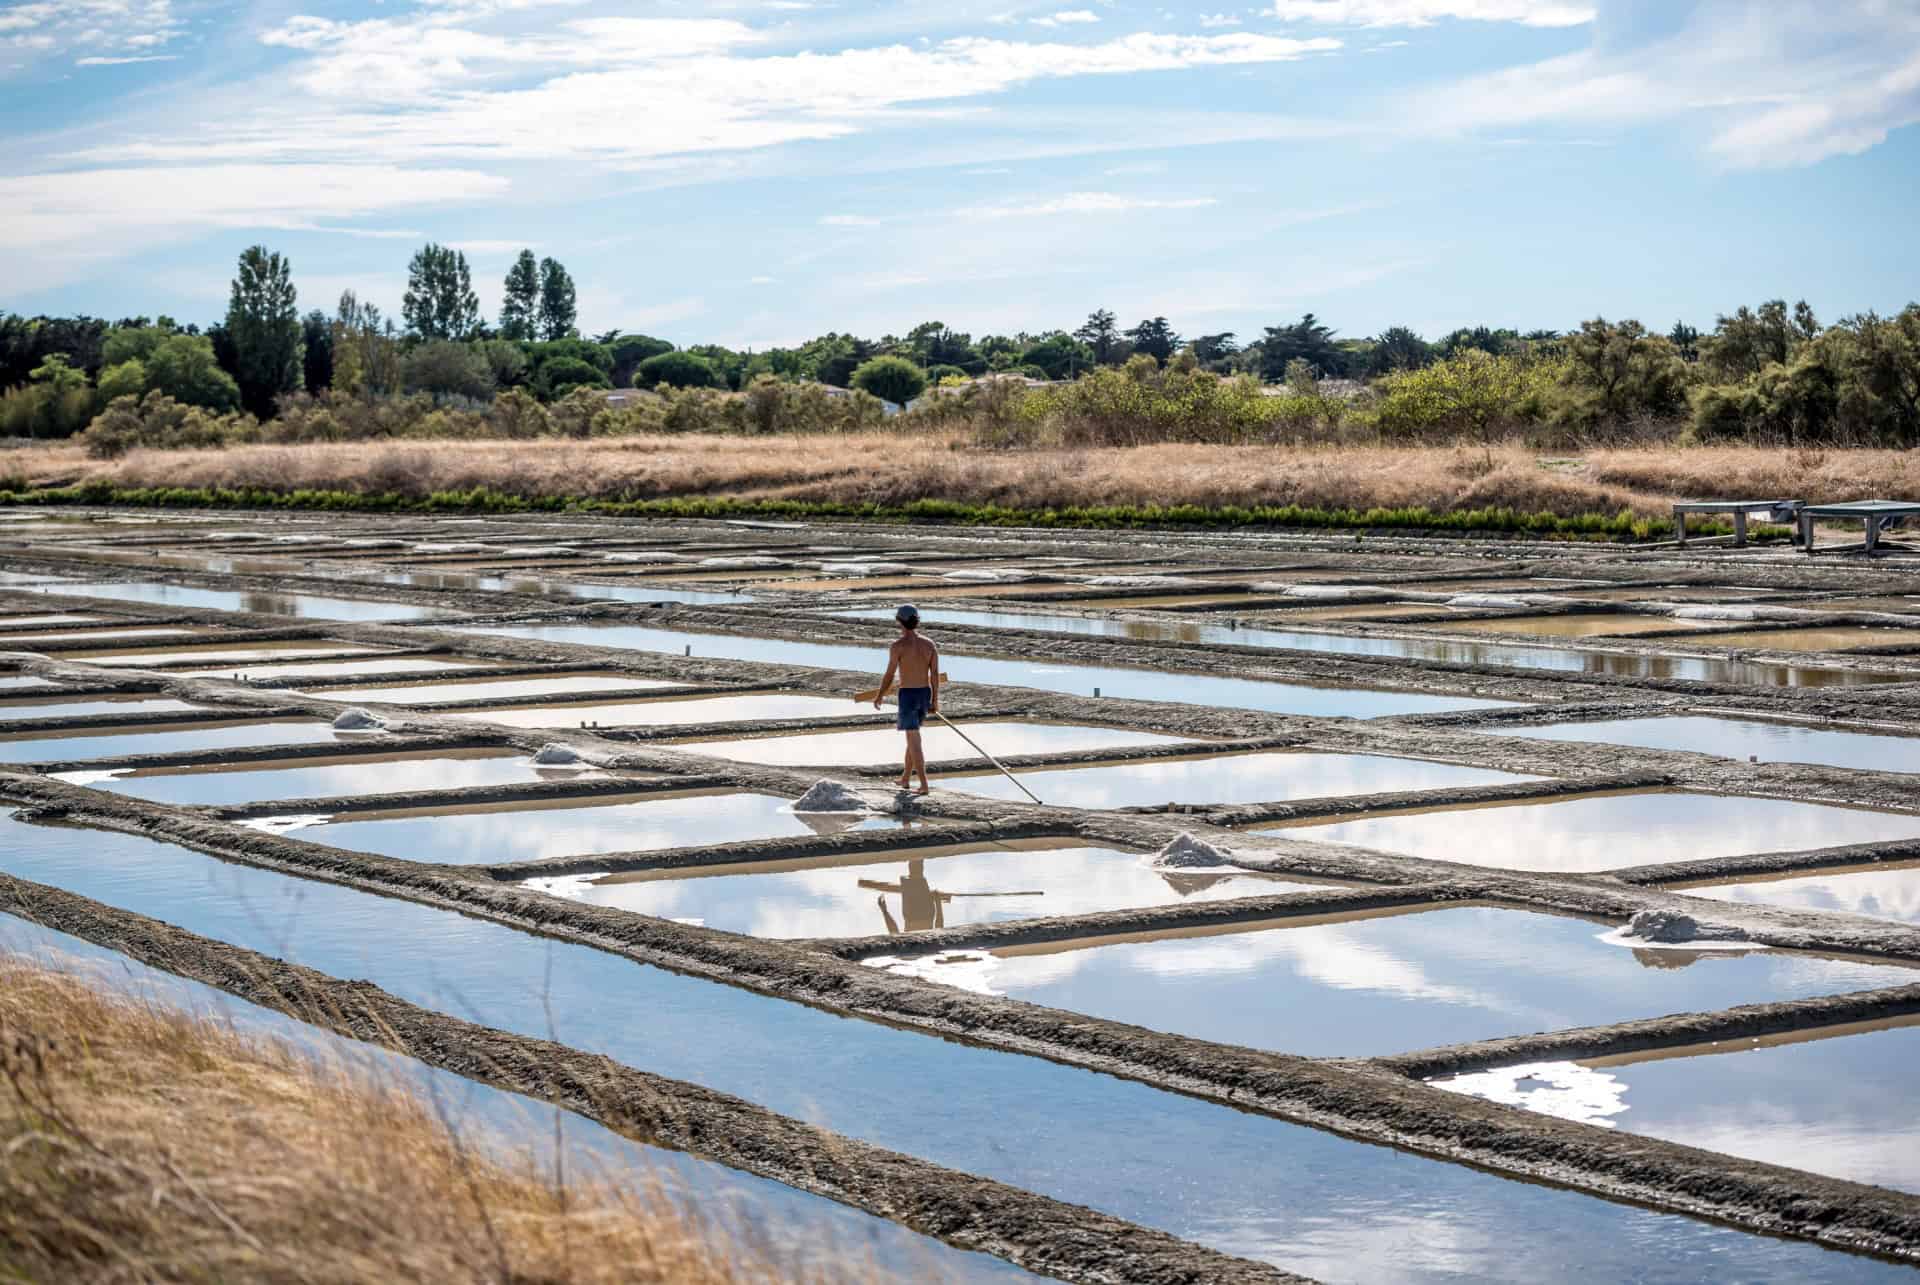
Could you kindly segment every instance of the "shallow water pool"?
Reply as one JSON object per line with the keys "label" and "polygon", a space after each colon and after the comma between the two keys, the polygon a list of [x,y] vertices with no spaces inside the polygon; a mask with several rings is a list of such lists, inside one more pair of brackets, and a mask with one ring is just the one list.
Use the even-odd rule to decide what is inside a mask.
{"label": "shallow water pool", "polygon": [[[353,743],[353,735],[335,733],[327,722],[316,720],[226,721],[209,725],[167,725],[121,728],[105,731],[94,729],[44,733],[21,731],[0,736],[0,762],[35,763],[262,746],[312,744],[338,739],[344,744]],[[368,737],[359,733],[358,739],[364,744]]]}
{"label": "shallow water pool", "polygon": [[409,706],[482,700],[547,697],[571,693],[636,691],[669,688],[677,685],[668,681],[629,677],[611,673],[543,676],[502,679],[473,679],[436,683],[421,683],[372,687],[330,687],[313,689],[308,693],[342,701],[368,701]]}
{"label": "shallow water pool", "polygon": [[766,693],[599,703],[573,703],[540,708],[489,709],[457,712],[452,717],[525,728],[571,728],[585,722],[607,727],[747,722],[783,719],[842,719],[874,714],[871,705],[854,705],[851,701],[794,693]]}
{"label": "shallow water pool", "polygon": [[[1291,927],[1276,921],[1108,940],[1104,945],[1064,942],[949,954],[951,975],[975,989],[1172,1033],[1308,1056],[1377,1056],[1454,1043],[1918,982],[1920,969],[1765,952],[1635,951],[1599,940],[1607,928],[1584,920],[1488,906],[1373,913]],[[941,981],[942,964],[921,961],[914,972]]]}
{"label": "shallow water pool", "polygon": [[[674,743],[676,748],[751,763],[782,766],[863,766],[901,760],[904,742],[902,734],[888,727],[854,731],[809,733]],[[1193,739],[1114,728],[1081,725],[992,721],[959,723],[962,732],[995,758],[1077,752],[1134,746],[1179,744]],[[967,744],[960,733],[944,725],[928,725],[923,732],[923,746],[928,763],[980,758],[980,752]]]}
{"label": "shallow water pool", "polygon": [[772,939],[911,933],[944,927],[1303,891],[1315,886],[1268,875],[1153,869],[1139,853],[1077,845],[1071,840],[1015,840],[1003,845],[977,844],[903,850],[804,862],[772,862],[677,871],[648,871],[531,881],[531,886],[570,898]]}
{"label": "shallow water pool", "polygon": [[1897,772],[1920,773],[1920,738],[1825,729],[1817,725],[1779,723],[1763,720],[1702,716],[1673,716],[1498,729],[1498,734],[1532,739],[1613,744],[1704,753],[1763,762],[1793,762]]}
{"label": "shallow water pool", "polygon": [[515,749],[476,749],[258,762],[235,766],[132,770],[106,779],[88,779],[85,784],[115,793],[167,803],[228,806],[281,799],[374,797],[385,794],[595,778],[598,773],[535,767],[529,755]]}
{"label": "shallow water pool", "polygon": [[[1209,705],[1282,713],[1327,716],[1376,717],[1494,707],[1508,702],[1370,689],[1251,680],[1131,668],[1047,664],[1039,662],[948,654],[943,657],[943,668],[955,682],[1015,686],[1064,693]],[[880,673],[888,655],[884,647],[809,643],[618,626],[474,626],[472,631],[542,641],[626,648],[675,654],[691,647],[693,656],[787,664]],[[939,642],[937,628],[929,636]]]}
{"label": "shallow water pool", "polygon": [[0,704],[0,722],[67,719],[112,714],[136,719],[149,714],[205,710],[213,713],[214,707],[172,699],[141,695],[105,696],[74,700],[61,697],[31,700],[10,700]]}
{"label": "shallow water pool", "polygon": [[1848,1180],[1920,1194],[1920,1125],[1915,1125],[1913,1068],[1920,1052],[1920,1018],[1910,1016],[1879,1023],[1809,1030],[1607,1058],[1504,1068],[1433,1081],[1443,1087],[1588,1123]]}
{"label": "shallow water pool", "polygon": [[586,948],[355,889],[231,865],[136,836],[52,830],[0,818],[0,868],[339,976],[364,978],[404,998],[494,1026],[603,1053],[635,1067],[704,1084],[868,1141],[1335,1282],[1454,1278],[1523,1283],[1623,1280],[1690,1283],[1702,1278],[1834,1281],[1913,1280],[1912,1269],[1485,1174],[1035,1058],[976,1048],[655,969]]}
{"label": "shallow water pool", "polygon": [[[1153,760],[1018,772],[1019,781],[1050,805],[1103,809],[1171,804],[1245,804],[1394,791],[1440,789],[1524,781],[1538,778],[1464,766],[1383,756],[1294,751]],[[1026,797],[1014,783],[996,773],[940,777],[937,786],[995,798],[1023,801]]]}
{"label": "shallow water pool", "polygon": [[318,619],[364,622],[423,620],[446,614],[439,609],[407,604],[342,598],[319,595],[204,589],[155,582],[102,584],[78,583],[45,591],[52,595],[66,594],[184,608],[250,612]]}
{"label": "shallow water pool", "polygon": [[1556,800],[1391,813],[1330,823],[1258,826],[1296,837],[1350,844],[1424,858],[1509,869],[1569,873],[1595,873],[1618,868],[1766,852],[1791,851],[1920,837],[1920,816],[1769,799],[1663,791],[1604,794]]}
{"label": "shallow water pool", "polygon": [[1749,630],[1715,634],[1697,641],[1709,641],[1716,646],[1748,648],[1757,650],[1820,651],[1871,647],[1920,646],[1920,629],[1878,628],[1859,626],[1836,626],[1824,628]]}
{"label": "shallow water pool", "polygon": [[1920,863],[1882,863],[1869,867],[1853,867],[1712,885],[1675,887],[1689,896],[1805,910],[1836,911],[1920,926]]}
{"label": "shallow water pool", "polygon": [[422,862],[473,865],[598,853],[645,851],[847,831],[901,828],[903,822],[891,817],[795,815],[788,799],[761,793],[709,790],[622,797],[606,796],[473,806],[457,810],[412,809],[385,813],[349,812],[284,831],[294,838],[352,850]]}

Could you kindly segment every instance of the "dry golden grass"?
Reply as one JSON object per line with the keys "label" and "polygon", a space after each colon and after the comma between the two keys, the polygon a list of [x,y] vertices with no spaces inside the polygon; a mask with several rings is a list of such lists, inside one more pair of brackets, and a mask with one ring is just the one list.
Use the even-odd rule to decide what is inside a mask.
{"label": "dry golden grass", "polygon": [[[784,1270],[764,1252],[732,1244],[664,1194],[593,1179],[562,1182],[468,1145],[412,1093],[371,1083],[369,1070],[320,1065],[305,1055],[180,1013],[111,995],[18,956],[0,957],[0,1278],[42,1281],[402,1281],[683,1282],[695,1285],[828,1278]],[[844,1278],[870,1280],[874,1273],[861,1266]]]}
{"label": "dry golden grass", "polygon": [[412,496],[482,487],[509,494],[628,500],[694,496],[894,504],[930,498],[1028,509],[1107,504],[1285,505],[1326,508],[1423,507],[1442,512],[1495,506],[1568,517],[1630,509],[1647,518],[1661,516],[1672,499],[1741,492],[1823,500],[1920,493],[1920,458],[1909,452],[1861,450],[1814,452],[1747,447],[1606,449],[1552,457],[1518,445],[1493,447],[1339,447],[1160,445],[1120,448],[995,451],[968,448],[957,438],[878,433],[848,436],[760,437],[670,436],[595,440],[380,442],[294,446],[248,446],[219,451],[136,451],[119,460],[97,462],[71,446],[17,450],[0,457],[0,470],[46,486],[99,478],[124,486],[251,486],[279,490],[303,488]]}

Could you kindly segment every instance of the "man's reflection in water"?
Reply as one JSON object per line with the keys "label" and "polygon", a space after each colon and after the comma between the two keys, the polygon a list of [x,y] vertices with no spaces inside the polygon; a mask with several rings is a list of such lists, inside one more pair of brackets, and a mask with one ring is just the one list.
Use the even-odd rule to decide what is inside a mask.
{"label": "man's reflection in water", "polygon": [[[932,888],[925,875],[923,860],[912,860],[899,882],[892,884],[866,879],[859,880],[859,887],[883,893],[876,900],[884,919],[887,933],[892,935],[945,927],[945,904],[953,899],[953,894],[940,892]],[[885,893],[898,893],[902,899],[902,917],[904,928],[896,922],[888,906]]]}
{"label": "man's reflection in water", "polygon": [[[896,884],[864,879],[858,881],[859,888],[881,892],[876,901],[884,920],[888,935],[900,935],[945,927],[946,905],[958,898],[1027,898],[1045,896],[1044,890],[956,893],[933,889],[925,875],[924,860],[909,861],[907,871]],[[902,897],[902,918],[896,922],[887,903],[886,893],[896,893]]]}

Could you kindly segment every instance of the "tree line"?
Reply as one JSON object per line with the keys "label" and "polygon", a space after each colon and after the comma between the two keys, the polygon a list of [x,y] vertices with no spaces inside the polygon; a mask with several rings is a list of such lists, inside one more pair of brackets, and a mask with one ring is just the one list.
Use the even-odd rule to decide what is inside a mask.
{"label": "tree line", "polygon": [[466,255],[455,248],[428,243],[412,256],[398,320],[347,291],[330,311],[300,312],[291,263],[258,244],[240,253],[224,319],[204,329],[172,318],[0,317],[0,434],[68,436],[120,398],[158,397],[217,415],[241,412],[269,421],[297,397],[375,399],[424,394],[438,405],[480,405],[513,390],[549,406],[582,389],[713,390],[740,393],[766,381],[858,389],[895,406],[913,402],[930,387],[1003,374],[1053,384],[1107,371],[1179,368],[1189,374],[1372,401],[1381,432],[1423,433],[1440,421],[1484,437],[1498,425],[1541,423],[1586,428],[1637,421],[1684,422],[1697,437],[1920,442],[1920,306],[1886,319],[1870,312],[1824,327],[1807,304],[1777,300],[1719,315],[1706,331],[1682,321],[1660,334],[1635,321],[1592,320],[1572,331],[1474,326],[1429,340],[1403,325],[1348,339],[1311,312],[1243,342],[1233,331],[1184,336],[1160,315],[1123,328],[1114,312],[1097,308],[1076,328],[975,337],[933,320],[877,339],[832,331],[795,346],[745,352],[710,343],[679,348],[662,338],[615,330],[587,338],[578,331],[575,282],[561,262],[523,249],[505,275],[497,323],[483,318]]}

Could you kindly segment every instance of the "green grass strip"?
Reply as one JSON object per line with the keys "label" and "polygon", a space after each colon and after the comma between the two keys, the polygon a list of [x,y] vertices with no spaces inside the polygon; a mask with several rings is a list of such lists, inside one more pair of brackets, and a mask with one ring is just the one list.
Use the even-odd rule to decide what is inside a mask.
{"label": "green grass strip", "polygon": [[[94,481],[71,487],[0,490],[0,504],[416,513],[577,513],[627,517],[831,519],[1069,529],[1242,528],[1250,527],[1503,534],[1594,541],[1646,541],[1666,537],[1672,530],[1669,520],[1640,518],[1627,509],[1612,515],[1586,514],[1570,517],[1498,507],[1440,512],[1421,507],[1356,509],[1285,506],[1111,505],[1029,509],[930,498],[898,504],[700,497],[611,500],[557,496],[526,497],[484,488],[433,493],[424,497],[308,489],[277,491],[260,488],[184,487],[127,488]],[[1729,534],[1727,523],[1690,524],[1690,535]],[[1754,537],[1787,536],[1785,527],[1760,526],[1749,530]]]}

